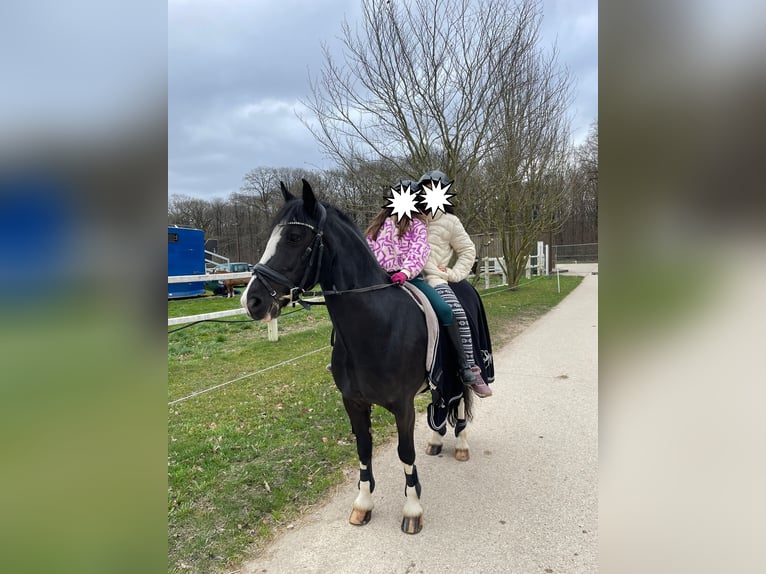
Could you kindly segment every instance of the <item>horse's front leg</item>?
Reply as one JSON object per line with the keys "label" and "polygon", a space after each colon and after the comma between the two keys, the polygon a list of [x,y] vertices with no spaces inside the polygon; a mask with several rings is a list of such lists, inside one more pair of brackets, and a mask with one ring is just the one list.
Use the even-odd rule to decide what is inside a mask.
{"label": "horse's front leg", "polygon": [[374,505],[371,495],[374,490],[375,484],[372,469],[371,459],[372,455],[372,437],[370,432],[371,424],[370,417],[371,405],[362,401],[354,401],[343,398],[343,401],[352,426],[352,430],[355,435],[360,469],[360,476],[358,484],[358,494],[353,504],[349,522],[358,526],[367,524],[370,520]]}
{"label": "horse's front leg", "polygon": [[405,494],[406,500],[403,511],[402,531],[408,534],[415,534],[421,531],[423,524],[423,510],[420,502],[421,486],[418,479],[417,470],[414,464],[415,460],[414,433],[415,413],[414,404],[410,403],[406,407],[395,413],[398,435],[398,454],[403,465],[406,479]]}

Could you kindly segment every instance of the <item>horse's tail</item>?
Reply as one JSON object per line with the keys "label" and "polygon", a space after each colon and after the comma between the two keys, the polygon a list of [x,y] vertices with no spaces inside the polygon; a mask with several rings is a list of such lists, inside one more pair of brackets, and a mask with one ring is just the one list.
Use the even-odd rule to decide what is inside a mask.
{"label": "horse's tail", "polygon": [[463,385],[463,396],[465,415],[465,421],[471,421],[473,417],[473,405],[474,395],[470,385]]}
{"label": "horse's tail", "polygon": [[473,417],[473,393],[469,385],[463,385],[463,390],[461,398],[463,399],[464,411],[464,419],[461,419],[459,411],[461,400],[453,400],[449,405],[447,415],[447,420],[451,427],[452,425],[454,428],[459,420],[471,421]]}

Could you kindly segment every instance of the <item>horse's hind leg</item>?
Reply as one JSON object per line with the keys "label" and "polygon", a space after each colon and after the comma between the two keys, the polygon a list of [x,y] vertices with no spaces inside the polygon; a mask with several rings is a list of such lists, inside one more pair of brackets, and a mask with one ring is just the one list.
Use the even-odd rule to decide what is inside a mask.
{"label": "horse's hind leg", "polygon": [[399,412],[395,412],[398,435],[398,451],[400,459],[403,465],[406,479],[405,494],[406,500],[403,511],[403,518],[401,526],[402,531],[409,534],[415,534],[421,531],[423,524],[423,510],[420,502],[421,486],[419,482],[416,468],[414,464],[415,460],[414,433],[415,413],[414,404],[410,403]]}
{"label": "horse's hind leg", "polygon": [[442,427],[441,431],[432,431],[427,443],[425,454],[433,456],[440,454],[442,450],[443,444],[443,437],[446,433],[446,425]]}
{"label": "horse's hind leg", "polygon": [[464,402],[461,398],[458,410],[458,419],[455,428],[456,441],[455,452],[455,458],[459,461],[468,461],[470,458],[470,452],[467,437],[467,427]]}
{"label": "horse's hind leg", "polygon": [[371,405],[365,402],[349,400],[344,398],[343,401],[352,426],[352,430],[355,435],[360,469],[360,478],[358,484],[359,493],[354,501],[349,519],[350,523],[357,526],[367,524],[371,518],[371,513],[374,506],[371,495],[374,490],[375,484],[372,469],[371,459],[372,455],[372,437],[370,431],[371,424],[370,419]]}

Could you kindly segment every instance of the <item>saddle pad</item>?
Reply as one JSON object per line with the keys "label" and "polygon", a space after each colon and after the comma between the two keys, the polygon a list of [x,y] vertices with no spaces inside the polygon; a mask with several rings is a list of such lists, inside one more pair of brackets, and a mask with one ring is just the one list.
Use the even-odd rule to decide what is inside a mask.
{"label": "saddle pad", "polygon": [[405,281],[404,286],[409,294],[419,306],[423,312],[426,320],[428,338],[425,367],[428,373],[431,373],[436,353],[436,346],[438,342],[439,330],[439,326],[438,319],[432,307],[425,294],[416,287]]}

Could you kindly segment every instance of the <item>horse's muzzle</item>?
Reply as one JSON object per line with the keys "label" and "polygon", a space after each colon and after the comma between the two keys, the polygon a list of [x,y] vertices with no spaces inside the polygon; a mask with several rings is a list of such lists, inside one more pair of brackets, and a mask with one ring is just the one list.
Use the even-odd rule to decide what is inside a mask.
{"label": "horse's muzzle", "polygon": [[274,298],[256,281],[251,281],[241,299],[241,305],[252,319],[268,322],[276,318],[280,315],[282,306],[278,300]]}

